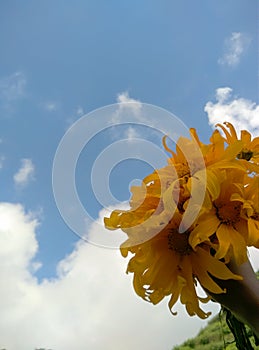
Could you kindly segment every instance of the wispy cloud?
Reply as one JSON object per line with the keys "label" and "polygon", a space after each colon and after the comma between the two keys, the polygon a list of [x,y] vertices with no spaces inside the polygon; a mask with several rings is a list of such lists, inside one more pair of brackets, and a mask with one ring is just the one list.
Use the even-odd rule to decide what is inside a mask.
{"label": "wispy cloud", "polygon": [[128,92],[126,90],[125,92],[119,93],[117,96],[117,103],[119,103],[119,109],[130,109],[134,114],[138,114],[140,112],[142,105],[142,103],[138,100],[130,97]]}
{"label": "wispy cloud", "polygon": [[119,93],[117,96],[117,103],[136,103],[139,107],[141,106],[141,102],[138,100],[130,97],[128,91],[126,91]]}
{"label": "wispy cloud", "polygon": [[[164,110],[150,104],[147,104],[138,99],[131,97],[128,91],[117,93],[116,101],[118,105],[114,105],[114,112],[110,120],[112,126],[111,131],[111,137],[116,140],[126,138],[130,142],[137,138],[146,139],[146,140],[151,139],[159,144],[161,143],[161,132],[166,135],[169,131],[174,135],[174,130],[168,130],[165,126],[164,120],[169,120],[169,115],[172,116]],[[174,118],[172,118],[167,124],[172,126]],[[121,126],[125,123],[125,128],[117,128],[117,124]],[[163,119],[165,115],[166,119]]]}
{"label": "wispy cloud", "polygon": [[16,72],[16,73],[9,75],[11,76],[4,77],[0,79],[0,101],[2,105],[2,107],[7,108],[9,109],[12,105],[15,102],[20,99],[25,97],[26,94],[26,90],[27,80],[24,73],[22,72]]}
{"label": "wispy cloud", "polygon": [[84,115],[84,110],[82,106],[78,106],[76,112],[77,115],[80,116]]}
{"label": "wispy cloud", "polygon": [[2,169],[4,164],[5,158],[5,156],[1,155],[0,158],[0,171]]}
{"label": "wispy cloud", "polygon": [[[0,171],[2,169],[4,165],[5,157],[2,153],[0,156]],[[0,139],[0,144],[4,143],[3,142],[3,140],[1,137]]]}
{"label": "wispy cloud", "polygon": [[131,141],[141,136],[139,132],[138,133],[137,129],[132,126],[129,126],[124,132],[124,137],[129,141]]}
{"label": "wispy cloud", "polygon": [[49,101],[45,103],[44,102],[44,107],[47,111],[52,112],[56,111],[58,108],[59,107],[57,102],[53,101]]}
{"label": "wispy cloud", "polygon": [[252,101],[248,99],[237,97],[232,95],[233,90],[229,87],[223,87],[217,89],[215,94],[216,102],[209,101],[206,104],[204,109],[206,113],[207,111],[209,124],[214,127],[216,123],[221,123],[227,121],[235,125],[236,129],[239,131],[243,129],[247,129],[253,134],[259,134],[259,105]]}
{"label": "wispy cloud", "polygon": [[85,114],[84,109],[82,106],[78,106],[70,116],[66,118],[66,129],[69,129],[71,126],[72,125],[80,118]]}
{"label": "wispy cloud", "polygon": [[25,159],[21,159],[21,166],[17,172],[17,173],[14,174],[13,179],[16,186],[22,187],[26,186],[30,181],[34,179],[35,167],[31,159],[23,158]]}
{"label": "wispy cloud", "polygon": [[126,124],[132,115],[137,122],[144,122],[143,116],[141,113],[142,106],[142,102],[129,96],[129,92],[125,91],[124,92],[118,93],[116,99],[117,105],[113,115],[112,114],[111,123],[115,125],[110,129],[112,139],[116,140],[121,139],[126,139],[130,142],[135,138],[140,136],[140,131],[138,130],[138,126],[130,123],[122,129],[121,128],[117,129],[117,123],[122,124],[126,122]]}
{"label": "wispy cloud", "polygon": [[236,67],[239,63],[241,58],[250,45],[251,39],[249,36],[243,33],[239,32],[235,32],[231,33],[230,37],[226,38],[224,45],[224,51],[222,57],[219,58],[218,63],[221,65],[225,65],[231,67]]}
{"label": "wispy cloud", "polygon": [[141,112],[142,107],[142,103],[138,100],[130,97],[128,91],[123,91],[125,92],[118,93],[116,99],[117,105],[111,120],[112,123],[123,122],[125,118],[127,121],[128,117],[128,114],[133,115],[136,120],[141,121],[143,117],[140,112]]}

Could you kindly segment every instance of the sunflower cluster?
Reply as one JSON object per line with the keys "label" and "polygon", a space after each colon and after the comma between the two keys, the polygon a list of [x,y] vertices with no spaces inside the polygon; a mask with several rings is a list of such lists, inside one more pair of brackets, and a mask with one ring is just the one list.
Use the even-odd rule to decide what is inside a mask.
{"label": "sunflower cluster", "polygon": [[167,165],[144,178],[140,186],[133,186],[129,210],[114,210],[109,218],[105,218],[105,226],[109,229],[120,229],[126,233],[128,238],[120,247],[122,256],[127,258],[128,252],[132,254],[126,271],[134,274],[133,285],[137,295],[154,304],[159,303],[164,297],[169,296],[168,306],[174,315],[173,308],[178,299],[184,304],[189,315],[197,315],[201,318],[206,318],[211,313],[201,310],[200,302],[207,302],[209,298],[200,298],[197,293],[198,282],[209,294],[228,293],[216,280],[241,279],[241,277],[232,273],[228,267],[228,262],[233,259],[238,265],[247,261],[247,246],[259,247],[259,136],[253,139],[248,131],[242,130],[239,138],[232,124],[224,122],[224,125],[218,124],[218,128],[212,133],[209,144],[205,144],[200,141],[195,129],[190,129],[190,138],[180,137],[173,152],[166,144],[166,137],[163,138],[164,147],[170,154]]}

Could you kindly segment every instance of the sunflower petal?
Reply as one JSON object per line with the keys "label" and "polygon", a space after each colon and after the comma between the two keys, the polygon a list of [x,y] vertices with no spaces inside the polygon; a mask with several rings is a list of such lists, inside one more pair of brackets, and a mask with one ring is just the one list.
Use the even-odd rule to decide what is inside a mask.
{"label": "sunflower petal", "polygon": [[219,247],[217,251],[215,256],[217,259],[221,259],[225,257],[227,254],[230,248],[234,249],[233,250],[233,253],[235,260],[239,266],[240,265],[247,260],[247,253],[245,241],[241,234],[235,230],[232,226],[229,226],[225,224],[221,224],[218,229],[216,233],[219,243]]}
{"label": "sunflower petal", "polygon": [[197,226],[191,231],[189,238],[189,243],[192,247],[194,249],[199,244],[208,240],[211,235],[215,233],[220,223],[216,216],[210,215],[212,216],[208,216],[204,214],[203,216],[199,218]]}

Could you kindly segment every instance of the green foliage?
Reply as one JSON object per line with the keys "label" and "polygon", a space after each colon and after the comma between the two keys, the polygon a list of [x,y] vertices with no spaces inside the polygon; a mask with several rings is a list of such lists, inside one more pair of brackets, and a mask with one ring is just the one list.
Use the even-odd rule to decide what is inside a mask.
{"label": "green foliage", "polygon": [[[201,330],[198,335],[194,338],[186,340],[182,345],[175,346],[172,350],[193,350],[191,349],[200,350],[237,350],[233,336],[228,327],[225,320],[225,316],[218,315],[209,321],[207,327]],[[259,350],[259,346],[255,346],[252,332],[248,330],[248,334],[251,342],[254,348],[255,349]]]}

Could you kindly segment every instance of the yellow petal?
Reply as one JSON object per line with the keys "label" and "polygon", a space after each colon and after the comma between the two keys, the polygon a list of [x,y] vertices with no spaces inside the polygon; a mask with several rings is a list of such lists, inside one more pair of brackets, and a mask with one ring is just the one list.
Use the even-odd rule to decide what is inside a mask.
{"label": "yellow petal", "polygon": [[155,305],[157,304],[164,298],[164,294],[162,290],[155,290],[149,297],[150,302]]}
{"label": "yellow petal", "polygon": [[176,181],[172,183],[164,193],[162,199],[163,197],[164,209],[165,211],[172,214],[173,215],[177,208],[177,206],[175,202],[174,203],[173,195],[173,191],[175,186],[178,182],[178,180],[176,180]]}
{"label": "yellow petal", "polygon": [[182,290],[182,289],[186,284],[186,280],[182,277],[178,275],[177,277],[177,281],[175,281],[175,286],[173,290],[172,289],[172,294],[170,299],[168,303],[168,306],[172,314],[175,315],[178,313],[172,311],[173,307],[177,301]]}
{"label": "yellow petal", "polygon": [[247,259],[247,253],[245,241],[241,234],[236,231],[232,226],[224,224],[221,224],[218,229],[216,233],[219,243],[219,247],[217,251],[215,256],[217,259],[221,259],[225,257],[226,256],[228,252],[230,247],[232,247],[233,251],[233,256],[237,264],[239,265],[246,261]]}
{"label": "yellow petal", "polygon": [[248,221],[248,232],[249,236],[247,240],[247,245],[250,246],[257,246],[259,241],[259,221],[255,220],[254,220],[251,218],[249,218]]}
{"label": "yellow petal", "polygon": [[224,123],[228,128],[230,131],[231,137],[232,135],[232,141],[235,141],[233,140],[238,138],[237,137],[236,131],[233,125],[229,122],[224,122]]}
{"label": "yellow petal", "polygon": [[241,140],[243,141],[245,146],[248,147],[249,144],[250,146],[251,140],[251,134],[246,130],[241,130]]}
{"label": "yellow petal", "polygon": [[240,152],[242,149],[244,145],[242,141],[239,140],[229,145],[224,152],[223,156],[221,157],[225,160],[231,160],[236,159],[236,157]]}
{"label": "yellow petal", "polygon": [[163,146],[167,152],[171,154],[172,156],[173,158],[175,154],[169,147],[168,147],[166,143],[166,138],[169,136],[165,135],[162,139]]}
{"label": "yellow petal", "polygon": [[202,217],[200,217],[197,225],[192,231],[189,237],[189,243],[192,247],[194,249],[199,244],[203,242],[208,240],[211,235],[215,233],[220,223],[216,216],[214,215],[207,216],[205,213]]}
{"label": "yellow petal", "polygon": [[136,293],[138,295],[142,298],[145,299],[146,293],[145,294],[145,289],[143,288],[143,284],[142,284],[140,276],[138,274],[134,274],[133,281],[133,286]]}
{"label": "yellow petal", "polygon": [[210,255],[211,254],[200,247],[198,247],[196,252],[197,258],[195,259],[199,258],[199,261],[202,261],[203,268],[206,268],[209,273],[215,277],[223,280],[232,279],[236,280],[240,280],[243,278],[231,272],[225,264],[214,257]]}
{"label": "yellow petal", "polygon": [[[201,261],[200,261],[199,257],[194,254],[191,258],[193,263],[193,271],[194,273],[197,277],[202,287],[203,287],[209,291],[209,292],[217,294],[223,293],[224,291],[210,276],[207,271],[208,267]],[[214,260],[217,261],[217,259]]]}
{"label": "yellow petal", "polygon": [[214,172],[208,169],[207,170],[207,189],[208,189],[210,196],[211,194],[211,199],[213,200],[217,199],[220,193],[220,184],[216,175]]}
{"label": "yellow petal", "polygon": [[251,150],[255,149],[255,148],[259,147],[259,137],[255,137],[252,141],[250,145]]}

